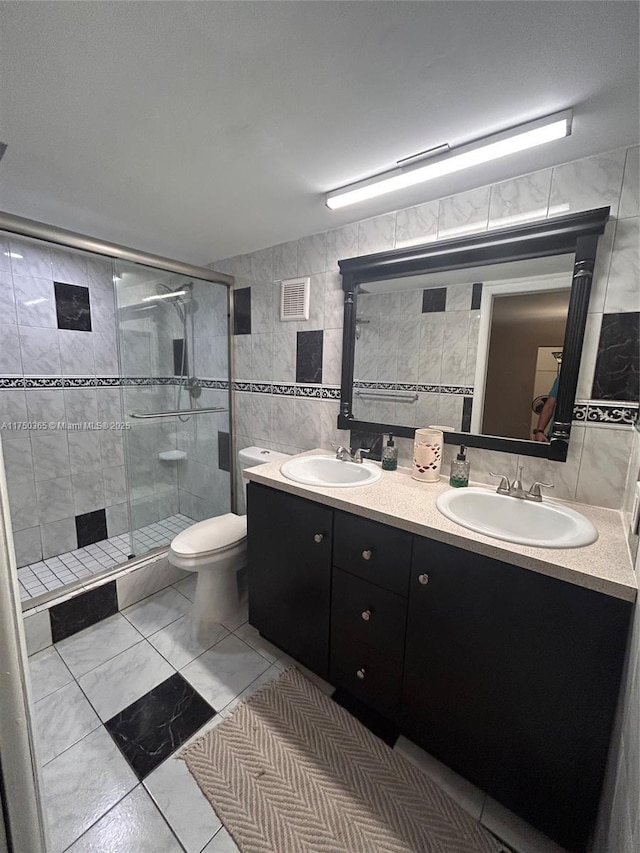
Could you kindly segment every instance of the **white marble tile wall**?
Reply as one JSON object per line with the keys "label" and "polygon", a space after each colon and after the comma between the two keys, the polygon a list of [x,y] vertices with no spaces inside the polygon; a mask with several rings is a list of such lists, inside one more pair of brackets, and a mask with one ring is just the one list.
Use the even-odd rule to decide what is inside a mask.
{"label": "white marble tile wall", "polygon": [[[602,316],[606,312],[640,311],[638,232],[640,213],[638,193],[638,147],[608,152],[454,196],[429,202],[212,264],[237,276],[236,287],[252,287],[252,322],[258,321],[253,334],[234,336],[235,378],[255,381],[294,382],[297,329],[324,329],[324,384],[338,384],[341,354],[338,342],[343,316],[341,281],[337,265],[338,259],[531,221],[610,204],[612,218],[600,242],[578,388],[578,399],[590,399]],[[574,430],[568,463],[546,463],[522,457],[529,474],[555,477],[557,496],[621,508],[631,445],[631,427],[588,427]],[[239,392],[235,394],[237,449],[254,443],[291,453],[349,438],[335,429],[338,402]],[[311,275],[311,319],[298,325],[279,322],[278,297],[281,278]],[[515,456],[472,450],[472,468],[483,482],[490,467],[515,468]],[[439,372],[437,363],[426,363],[432,355],[426,346],[423,359],[418,358],[417,371]],[[441,421],[440,403],[425,396],[420,414],[433,418],[435,403]],[[442,324],[441,313],[421,316],[422,323]],[[442,381],[442,358],[437,359]],[[472,361],[465,362],[471,376]]]}
{"label": "white marble tile wall", "polygon": [[[111,518],[111,534],[125,531],[124,462],[121,431],[75,431],[42,429],[37,423],[99,421],[122,422],[122,409],[118,387],[50,388],[25,387],[24,377],[72,378],[118,377],[113,271],[110,260],[79,254],[34,241],[4,236],[0,274],[0,375],[15,377],[22,385],[0,390],[0,423],[28,423],[27,429],[0,429],[0,435],[6,466],[18,565],[24,565],[77,548],[74,515],[106,507]],[[54,290],[54,280],[88,288],[91,311],[91,332],[58,329]]]}

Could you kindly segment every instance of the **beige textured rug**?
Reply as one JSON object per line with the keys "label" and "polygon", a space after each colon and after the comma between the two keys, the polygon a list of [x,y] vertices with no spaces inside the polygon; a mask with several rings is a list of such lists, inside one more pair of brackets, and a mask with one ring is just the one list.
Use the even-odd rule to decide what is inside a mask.
{"label": "beige textured rug", "polygon": [[496,853],[503,848],[494,838],[413,765],[392,750],[296,670],[292,668],[242,703],[228,718],[186,749],[181,756],[242,853]]}

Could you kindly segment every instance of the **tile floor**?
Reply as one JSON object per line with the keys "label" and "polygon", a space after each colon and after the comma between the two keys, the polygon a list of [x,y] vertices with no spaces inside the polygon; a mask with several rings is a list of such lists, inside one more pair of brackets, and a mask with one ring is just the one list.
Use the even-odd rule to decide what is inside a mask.
{"label": "tile floor", "polygon": [[[248,625],[246,606],[213,630],[205,642],[197,639],[191,629],[190,607],[195,588],[195,575],[163,590],[109,618],[30,657],[33,698],[52,853],[237,853],[238,849],[181,760],[176,757],[182,747],[226,717],[237,703],[294,662]],[[465,809],[520,853],[561,853],[558,847],[401,736],[394,747],[424,770]],[[324,691],[332,695],[333,687],[300,667]]]}
{"label": "tile floor", "polygon": [[[48,592],[101,573],[126,562],[131,552],[130,534],[123,534],[32,564],[19,568],[18,572],[21,600],[27,600]],[[142,553],[167,545],[179,533],[195,522],[185,515],[177,514],[137,530],[135,534],[135,546]]]}

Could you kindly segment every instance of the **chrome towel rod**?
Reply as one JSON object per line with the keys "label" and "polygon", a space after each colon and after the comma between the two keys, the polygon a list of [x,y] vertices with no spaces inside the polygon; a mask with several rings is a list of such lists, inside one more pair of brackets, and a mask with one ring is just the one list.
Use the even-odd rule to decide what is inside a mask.
{"label": "chrome towel rod", "polygon": [[362,390],[358,389],[354,392],[354,396],[359,397],[369,397],[373,399],[381,399],[386,398],[408,403],[417,401],[419,398],[418,392],[406,392],[391,390],[380,390],[379,392],[375,390]]}
{"label": "chrome towel rod", "polygon": [[147,413],[135,412],[128,413],[130,417],[136,419],[149,419],[180,416],[187,416],[199,414],[219,412],[227,412],[229,409],[222,407],[204,407],[185,410],[176,410],[160,412],[151,412]]}

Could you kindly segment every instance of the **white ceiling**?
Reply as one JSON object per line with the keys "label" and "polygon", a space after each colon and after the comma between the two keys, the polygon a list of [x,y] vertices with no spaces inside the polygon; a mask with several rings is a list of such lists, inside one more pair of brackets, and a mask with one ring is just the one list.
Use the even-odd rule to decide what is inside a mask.
{"label": "white ceiling", "polygon": [[[0,139],[9,145],[0,167],[0,209],[141,249],[200,264],[336,227],[349,222],[576,158],[638,142],[638,4],[634,2],[529,1],[429,2],[141,2],[0,2]],[[569,106],[576,108],[572,136],[530,152],[334,213],[324,207],[324,192],[395,165],[394,161],[445,142],[454,145]]]}

